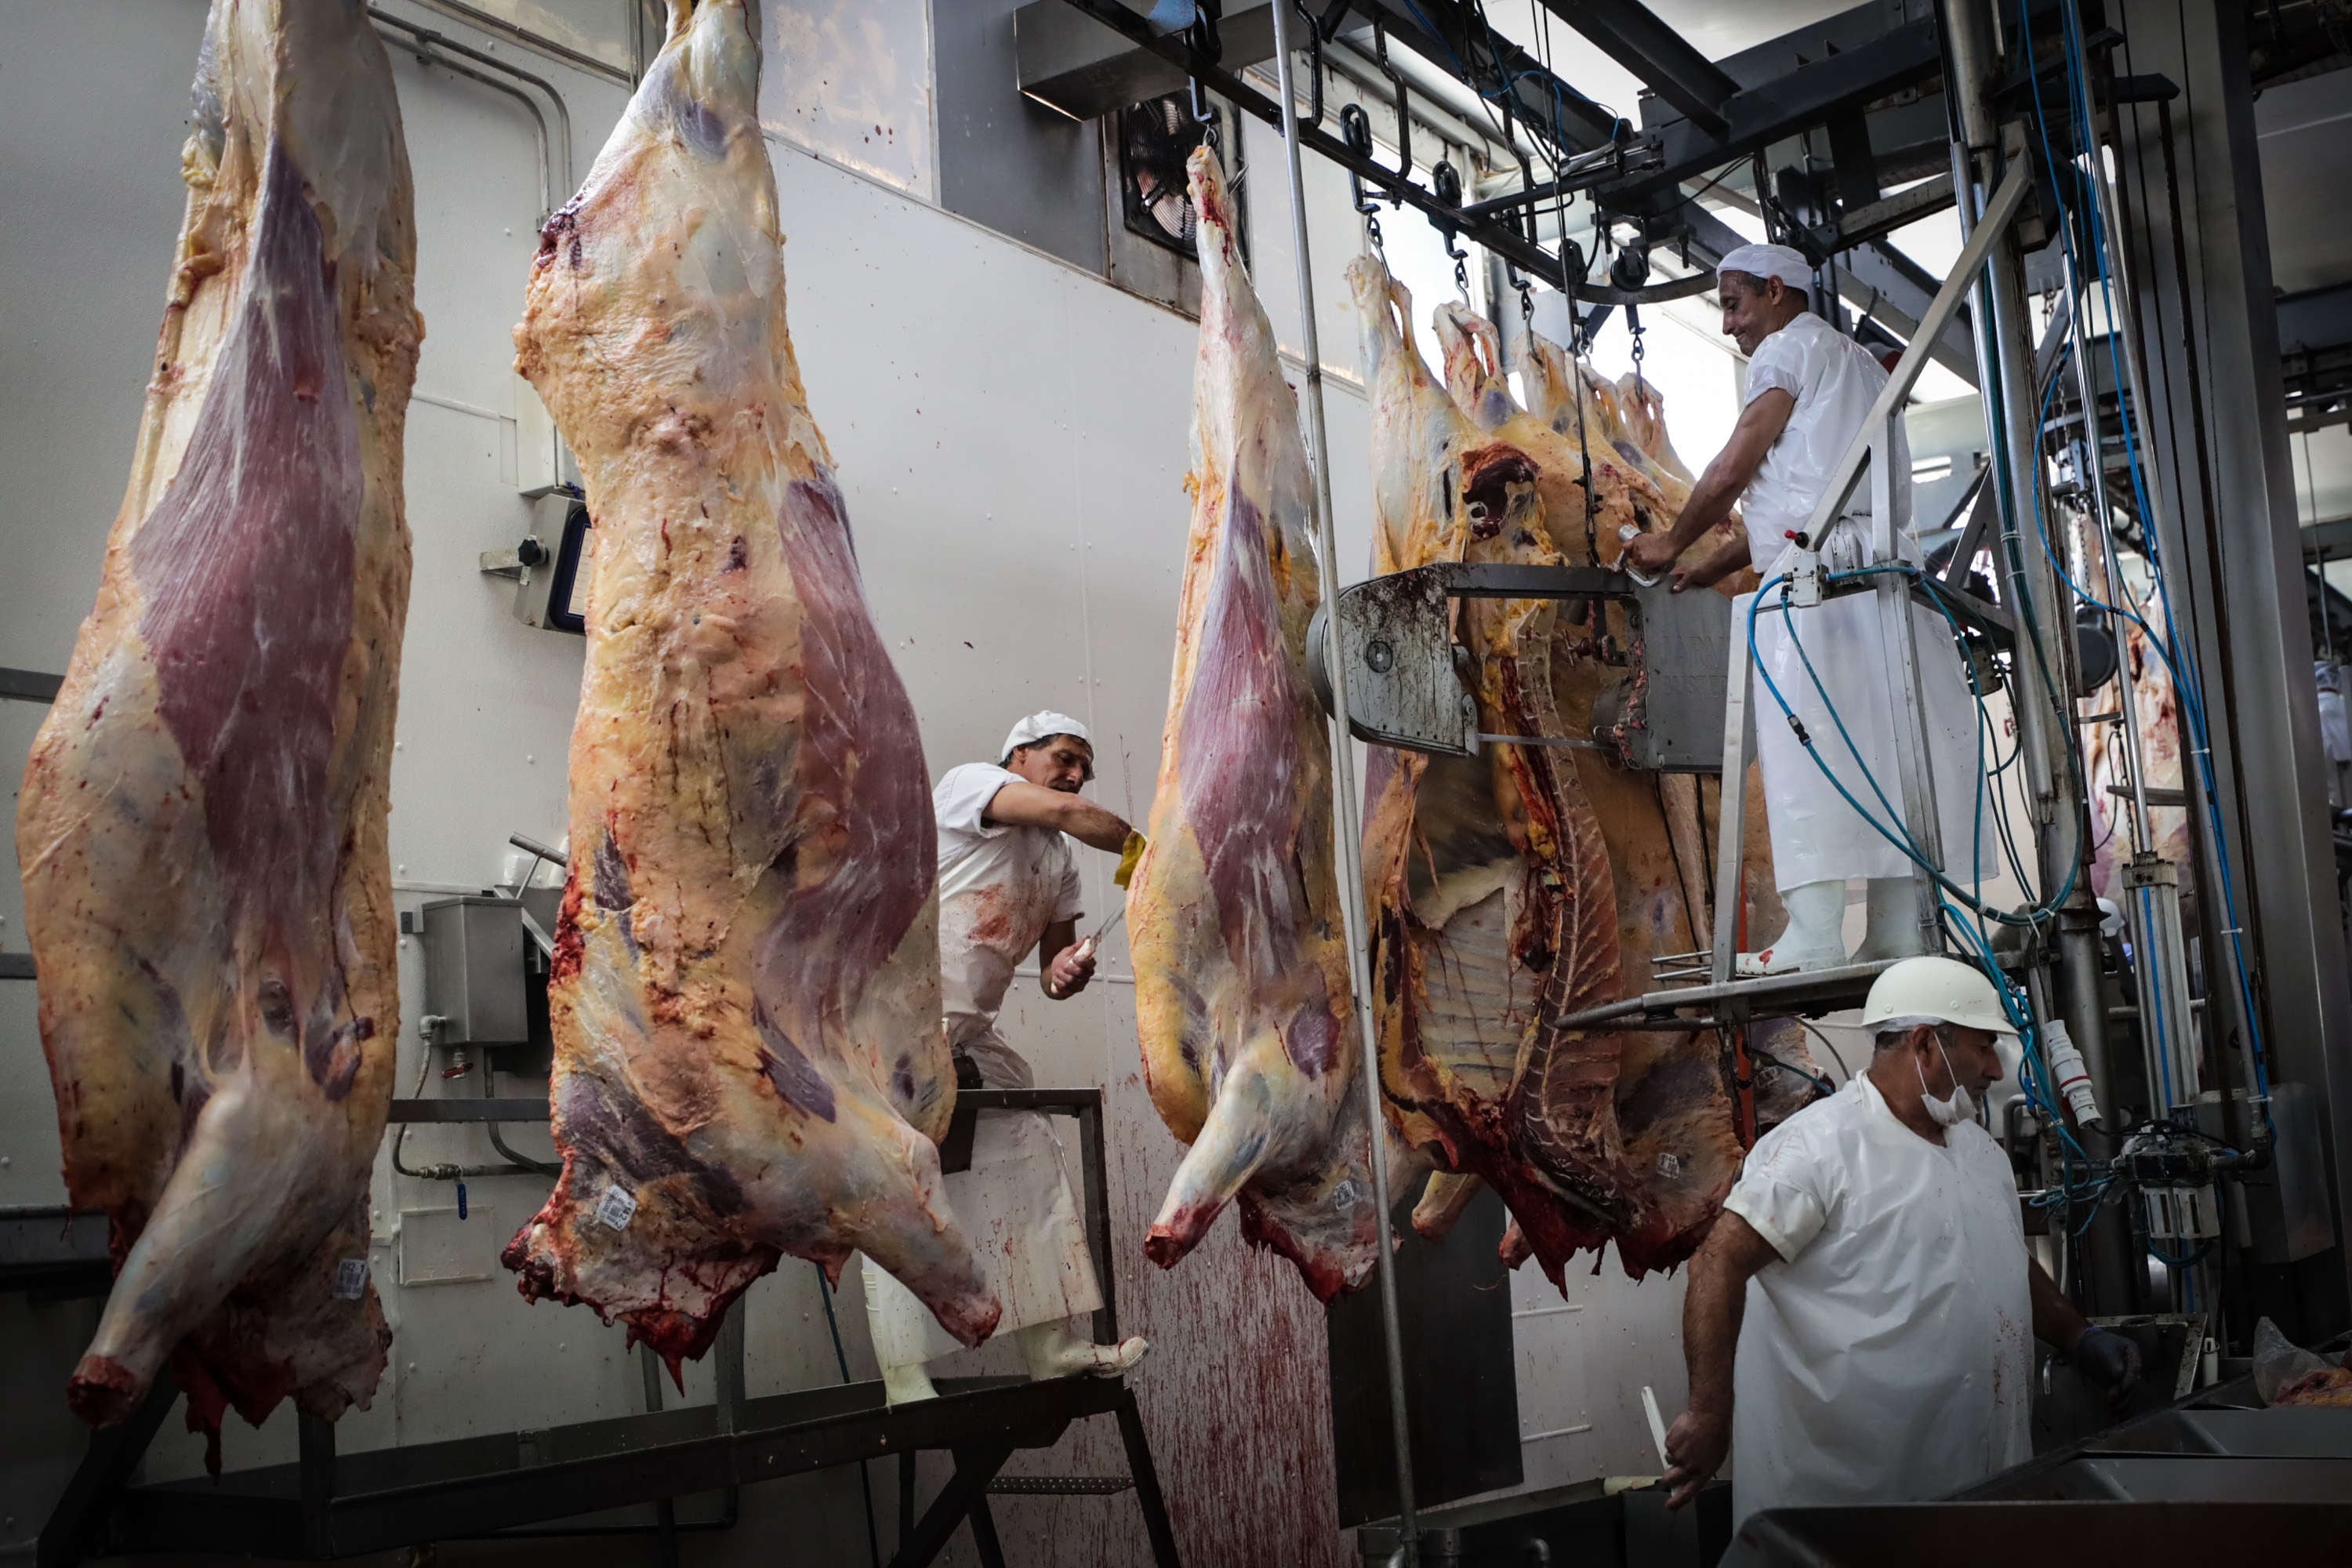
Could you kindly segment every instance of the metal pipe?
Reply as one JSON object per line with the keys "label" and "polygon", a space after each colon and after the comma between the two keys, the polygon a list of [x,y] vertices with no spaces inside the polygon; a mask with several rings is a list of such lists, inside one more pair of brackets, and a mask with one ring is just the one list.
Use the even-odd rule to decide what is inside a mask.
{"label": "metal pipe", "polygon": [[[2209,730],[2206,746],[2189,736],[2191,752],[2183,778],[2199,889],[2198,913],[2210,962],[2218,962],[2237,915],[2221,891],[2219,800],[2206,795],[2203,773],[2211,763]],[[2094,159],[2095,197],[2098,200],[2116,275],[2114,304],[2121,318],[2120,339],[2132,407],[2146,420],[2150,407],[2135,261],[2127,239],[2121,186],[2110,181],[2104,159]],[[2219,985],[2223,1012],[2212,1027],[2217,1043],[2233,1029],[2242,1042],[2239,1073],[2250,1102],[2260,1093],[2253,1060],[2254,1029],[2244,995],[2234,983]],[[2177,513],[2156,463],[2142,463],[2147,506],[2153,515],[2145,525],[2179,564],[2187,553],[2185,520]],[[2173,196],[2172,228],[2176,264],[2185,305],[2189,281],[2171,143],[2173,125],[2168,101],[2158,100],[2158,109],[2166,174]],[[2200,478],[2207,476],[2201,389],[2192,384],[2190,402]],[[2223,1094],[2224,1134],[2241,1148],[2246,1147],[2231,1100]],[[2176,627],[2166,628],[2187,650],[2191,668],[2199,658],[2194,641]],[[2194,344],[2186,357],[2190,376],[2197,375]],[[2206,496],[2208,517],[2212,506],[2210,489]],[[2226,1090],[2228,1074],[2218,1076]]]}
{"label": "metal pipe", "polygon": [[635,84],[628,72],[458,0],[415,0],[422,7],[446,15],[492,34],[499,35],[592,75],[602,77],[628,88]]}
{"label": "metal pipe", "polygon": [[[1358,1018],[1368,1159],[1376,1208],[1376,1258],[1402,1555],[1407,1565],[1418,1563],[1419,1545],[1395,1264],[1391,1237],[1391,1202],[1385,1152],[1387,1139],[1371,992],[1358,805],[1345,661],[1330,660],[1334,833],[1339,852],[1343,931],[1349,952],[1351,1004]],[[1308,431],[1313,447],[1315,521],[1324,595],[1335,595],[1339,571],[1331,498],[1328,441],[1288,25],[1290,7],[1286,0],[1272,6],[1278,79],[1278,111],[1283,132],[1299,301]]]}
{"label": "metal pipe", "polygon": [[[2122,612],[2122,591],[2108,518],[2104,473],[2104,432],[2099,419],[2098,390],[2093,376],[2087,304],[2079,277],[2070,268],[2068,288],[2074,340],[2075,380],[2082,408],[2089,472],[2082,479],[2098,533],[2110,627],[2119,656],[2127,650],[2126,622]],[[2129,836],[2136,853],[2153,847],[2153,829],[2146,791],[2139,721],[2132,697],[2127,660],[2119,657],[2117,673],[2121,716],[2127,751],[2131,758]]]}
{"label": "metal pipe", "polygon": [[522,99],[539,121],[548,165],[546,198],[542,218],[554,208],[553,195],[572,191],[572,129],[568,108],[562,95],[549,81],[488,53],[478,50],[440,32],[405,21],[373,5],[368,13],[379,26],[389,26],[411,36],[417,43],[456,55],[537,89],[555,109],[561,133],[551,133],[544,118],[528,97],[446,60],[438,62],[446,68]]}
{"label": "metal pipe", "polygon": [[371,15],[381,24],[426,35],[408,42],[393,41],[393,47],[415,58],[419,66],[433,66],[506,95],[531,112],[531,128],[539,138],[539,221],[545,225],[550,213],[555,211],[555,138],[548,130],[548,120],[528,92],[445,57],[429,41],[441,33],[425,33],[425,28],[409,28],[409,24],[372,9]]}
{"label": "metal pipe", "polygon": [[[2026,506],[2041,504],[2043,461],[2032,331],[2024,297],[2021,248],[2014,232],[2005,235],[1989,262],[1981,289],[1988,309],[1972,313],[1990,437],[2009,479],[1999,547],[1993,553],[2005,601],[2014,605],[2021,633],[2038,619],[2042,636],[2019,637],[2016,658],[2033,673],[2012,686],[2036,823],[2037,868],[2044,898],[2074,876],[2075,885],[2057,921],[2054,974],[2046,957],[2034,965],[2043,988],[2054,978],[2056,1009],[2085,1058],[2095,1089],[2115,1104],[2107,1058],[2098,919],[2087,878],[2077,874],[2093,849],[2074,727],[2079,682],[2073,622],[2050,552],[2023,540],[2020,521]],[[1992,78],[1999,66],[1991,35],[1992,7],[1983,0],[1947,0],[1943,6],[1948,91],[1959,122],[1954,148],[1954,186],[1964,233],[1969,232],[2001,153],[1991,100]],[[2120,1289],[2114,1247],[2099,1247],[2102,1294]],[[2039,1014],[2048,991],[2030,985]]]}

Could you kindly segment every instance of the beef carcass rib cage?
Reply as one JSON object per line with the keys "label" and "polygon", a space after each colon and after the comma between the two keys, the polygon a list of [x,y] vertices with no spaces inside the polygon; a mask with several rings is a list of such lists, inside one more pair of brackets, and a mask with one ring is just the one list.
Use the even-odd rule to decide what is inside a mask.
{"label": "beef carcass rib cage", "polygon": [[1154,1261],[1171,1267],[1196,1245],[1227,1203],[1238,1200],[1244,1236],[1291,1258],[1318,1298],[1360,1283],[1374,1264],[1380,1231],[1369,1167],[1360,1053],[1335,872],[1328,726],[1305,677],[1307,629],[1320,597],[1310,471],[1273,334],[1241,259],[1220,166],[1206,148],[1192,156],[1190,186],[1200,222],[1202,292],[1191,489],[1192,510],[1170,702],[1148,848],[1128,893],[1139,1032],[1148,1086],[1165,1122],[1189,1147],[1145,1247]]}
{"label": "beef carcass rib cage", "polygon": [[[1631,773],[1594,752],[1493,743],[1475,758],[1436,757],[1374,748],[1368,775],[1365,855],[1384,1092],[1402,1134],[1442,1166],[1414,1218],[1425,1234],[1442,1233],[1478,1180],[1496,1188],[1513,1212],[1517,1236],[1556,1279],[1570,1255],[1612,1241],[1632,1276],[1685,1258],[1711,1222],[1742,1158],[1732,1071],[1714,1035],[1560,1031],[1555,1018],[1650,986],[1654,957],[1699,948],[1711,918],[1697,782]],[[1350,267],[1372,399],[1376,572],[1450,560],[1530,564],[1615,563],[1623,528],[1663,529],[1687,499],[1653,410],[1637,427],[1623,414],[1633,389],[1571,380],[1584,372],[1538,342],[1519,368],[1544,418],[1519,410],[1504,384],[1491,326],[1454,307],[1436,320],[1453,391],[1431,376],[1411,331],[1409,298],[1373,258]],[[1590,734],[1595,703],[1617,679],[1606,610],[1553,601],[1469,601],[1455,610],[1483,732],[1541,736]],[[1589,511],[1583,487],[1588,453],[1594,485]]]}
{"label": "beef carcass rib cage", "polygon": [[730,1302],[785,1253],[818,1260],[832,1275],[857,1249],[902,1279],[965,1344],[986,1338],[1000,1312],[945,1203],[935,1146],[952,1111],[954,1082],[940,1018],[934,826],[915,714],[867,608],[841,494],[806,402],[788,330],[775,186],[757,114],[757,15],[744,0],[673,4],[669,36],[579,195],[545,226],[517,340],[520,362],[578,455],[597,535],[583,686],[570,761],[571,868],[551,979],[552,1126],[565,1165],[553,1194],[503,1253],[526,1295],[589,1304],[677,1363],[707,1349]]}
{"label": "beef carcass rib cage", "polygon": [[404,421],[420,340],[409,174],[388,61],[360,5],[214,0],[195,83],[194,129],[181,157],[189,195],[127,494],[108,542],[100,593],[26,769],[16,831],[70,1197],[110,1216],[118,1281],[68,1396],[86,1418],[111,1423],[136,1407],[167,1359],[189,1398],[189,1425],[215,1434],[226,1405],[257,1423],[289,1393],[303,1411],[330,1418],[373,1396],[390,1340],[369,1276],[368,1172],[387,1115],[398,1011],[386,821],[399,652],[411,569],[401,494]]}

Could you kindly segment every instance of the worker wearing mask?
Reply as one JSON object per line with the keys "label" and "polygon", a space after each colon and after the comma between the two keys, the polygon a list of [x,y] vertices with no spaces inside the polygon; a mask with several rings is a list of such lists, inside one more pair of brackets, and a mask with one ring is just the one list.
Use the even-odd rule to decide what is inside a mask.
{"label": "worker wearing mask", "polygon": [[[1645,576],[1674,571],[1676,590],[1706,585],[1752,563],[1769,584],[1786,570],[1832,474],[1890,377],[1869,352],[1807,308],[1811,265],[1790,247],[1756,244],[1733,249],[1717,268],[1724,331],[1748,358],[1744,408],[1728,442],[1701,477],[1672,528],[1631,541],[1624,558]],[[1900,957],[1919,950],[1911,860],[1840,795],[1759,679],[1755,694],[1758,745],[1776,875],[1788,913],[1783,931],[1759,952],[1739,954],[1737,973],[1755,976],[1848,963],[1843,931],[1849,879],[1866,879],[1869,928],[1853,962]],[[1845,594],[1812,606],[1781,608],[1781,590],[1771,587],[1754,618],[1758,664],[1838,779],[1857,800],[1902,800],[1894,725],[1894,682],[1875,593]],[[1922,692],[1947,871],[1965,880],[1969,865],[1993,869],[1975,811],[1977,711],[1948,627],[1933,610],[1915,605]],[[1825,573],[1855,570],[1871,559],[1871,486],[1866,474],[1843,512],[1811,542]],[[1909,523],[1910,458],[1897,429],[1893,476],[1898,553],[1916,564],[1920,554]],[[1729,518],[1738,502],[1745,529],[1675,570],[1683,554]],[[1752,595],[1735,601],[1734,635],[1745,637]]]}
{"label": "worker wearing mask", "polygon": [[1894,964],[1874,982],[1863,1016],[1877,1044],[1869,1068],[1838,1093],[1799,1112],[1759,1140],[1690,1269],[1683,1319],[1690,1405],[1666,1436],[1670,1507],[1684,1506],[1732,1454],[1735,1521],[1770,1508],[1913,1500],[1946,1495],[2028,1458],[2032,1370],[2027,1331],[2063,1351],[2091,1383],[2118,1396],[2138,1378],[2138,1348],[2118,1332],[2088,1325],[2025,1249],[2019,1197],[2006,1153],[1973,1119],[1978,1101],[2001,1076],[2000,1047],[2011,1028],[1991,981],[1969,964],[1922,956]]}
{"label": "worker wearing mask", "polygon": [[[1145,844],[1130,825],[1079,793],[1093,775],[1093,751],[1086,727],[1076,719],[1046,710],[1021,720],[1007,735],[997,763],[974,763],[951,769],[935,786],[943,1008],[961,1088],[1020,1089],[1034,1086],[1031,1068],[998,1030],[997,1018],[1019,963],[1034,951],[1045,997],[1062,1002],[1085,990],[1096,969],[1093,940],[1079,941],[1080,881],[1069,839],[1121,857],[1114,880],[1123,888]],[[1149,1348],[1140,1337],[1109,1347],[1092,1343],[1085,1321],[1102,1302],[1057,1139],[1044,1115],[1017,1111],[982,1111],[972,1134],[970,1168],[945,1176],[949,1204],[1003,1309],[997,1331],[1018,1338],[1033,1378],[1126,1372]],[[934,1395],[924,1364],[960,1348],[907,1288],[867,1261],[863,1268],[872,1338],[891,1405]]]}

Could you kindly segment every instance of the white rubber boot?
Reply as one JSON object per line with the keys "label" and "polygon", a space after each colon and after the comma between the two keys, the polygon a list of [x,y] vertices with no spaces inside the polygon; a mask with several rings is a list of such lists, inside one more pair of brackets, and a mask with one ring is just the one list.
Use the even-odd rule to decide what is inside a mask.
{"label": "white rubber boot", "polygon": [[1075,1319],[1034,1325],[1016,1331],[1033,1380],[1045,1380],[1077,1375],[1118,1376],[1130,1370],[1143,1359],[1150,1348],[1147,1340],[1135,1335],[1114,1346],[1095,1344],[1079,1331],[1086,1320]]}
{"label": "white rubber boot", "polygon": [[[910,1292],[874,1265],[870,1258],[860,1258],[870,1342],[876,1352],[888,1406],[895,1406],[937,1397],[937,1392],[919,1356],[925,1337],[927,1312]],[[892,1364],[893,1356],[908,1358],[904,1364]]]}
{"label": "white rubber boot", "polygon": [[894,1407],[937,1397],[937,1392],[923,1363],[901,1367],[883,1366],[881,1372],[887,1405]]}
{"label": "white rubber boot", "polygon": [[1920,943],[1915,881],[1909,877],[1866,879],[1867,913],[1864,938],[1851,958],[1855,963],[1887,961],[1920,955],[1924,950]]}
{"label": "white rubber boot", "polygon": [[1769,947],[1738,955],[1735,973],[1741,977],[1753,977],[1832,967],[1847,962],[1843,934],[1846,888],[1843,880],[1826,880],[1799,885],[1782,891],[1787,918],[1782,932]]}

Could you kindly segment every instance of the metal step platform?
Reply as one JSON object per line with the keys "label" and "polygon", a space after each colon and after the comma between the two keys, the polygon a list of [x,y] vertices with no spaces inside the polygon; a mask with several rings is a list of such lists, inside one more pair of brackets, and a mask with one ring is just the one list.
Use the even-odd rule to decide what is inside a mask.
{"label": "metal step platform", "polygon": [[[331,1424],[305,1420],[303,1461],[84,1496],[79,1518],[53,1517],[37,1557],[43,1565],[140,1552],[217,1552],[298,1561],[331,1560],[460,1538],[732,1488],[891,1455],[941,1448],[955,1456],[955,1474],[903,1539],[895,1564],[929,1563],[1015,1451],[1052,1447],[1074,1421],[1102,1414],[1118,1417],[1132,1478],[1159,1563],[1175,1564],[1174,1544],[1131,1392],[1121,1379],[941,1379],[939,1399],[888,1408],[879,1382],[825,1387],[744,1401],[730,1418],[722,1405],[694,1406],[556,1427],[345,1454],[333,1453]],[[132,1422],[109,1435],[114,1468],[125,1450],[142,1449],[176,1399],[165,1387]]]}
{"label": "metal step platform", "polygon": [[[542,1525],[532,1535],[658,1534],[665,1561],[674,1563],[677,1531],[731,1525],[737,1488],[762,1481],[899,1455],[901,1531],[891,1568],[921,1568],[967,1523],[982,1568],[1003,1564],[987,1500],[990,1491],[1105,1495],[1134,1489],[1156,1568],[1179,1568],[1177,1547],[1135,1397],[1123,1378],[939,1378],[939,1398],[889,1407],[881,1382],[847,1383],[749,1399],[743,1392],[743,1315],[739,1307],[722,1322],[715,1350],[718,1397],[713,1405],[660,1409],[657,1373],[647,1361],[647,1410],[593,1421],[340,1454],[333,1423],[300,1416],[299,1461],[157,1484],[131,1485],[142,1455],[180,1396],[166,1373],[137,1415],[92,1436],[84,1460],[41,1531],[36,1563],[52,1568],[121,1554],[211,1552],[293,1561],[325,1561]],[[1091,1323],[1098,1342],[1118,1342],[1099,1089],[963,1090],[970,1107],[1073,1117],[1079,1124],[1085,1211],[1103,1300]],[[998,1473],[1015,1451],[1051,1447],[1076,1420],[1107,1415],[1117,1418],[1129,1475],[1117,1478],[1003,1478]],[[545,1121],[543,1099],[395,1100],[390,1119],[398,1124]],[[103,1246],[102,1220],[43,1210],[20,1227],[24,1247]],[[952,1475],[918,1518],[913,1459],[924,1449],[952,1455]],[[719,1523],[679,1521],[674,1500],[713,1492],[726,1497]],[[653,1527],[590,1523],[585,1517],[649,1503],[661,1510]]]}

